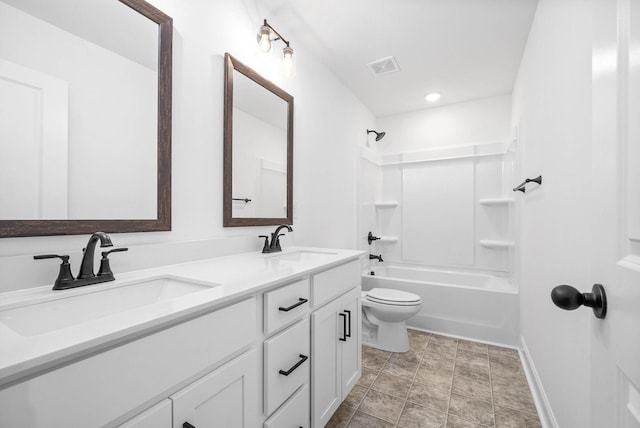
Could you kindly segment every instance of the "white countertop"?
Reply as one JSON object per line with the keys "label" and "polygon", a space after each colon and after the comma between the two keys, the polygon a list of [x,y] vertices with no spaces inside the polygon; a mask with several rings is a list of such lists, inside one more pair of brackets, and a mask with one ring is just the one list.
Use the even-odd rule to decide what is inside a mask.
{"label": "white countertop", "polygon": [[[118,343],[138,337],[212,310],[227,303],[252,295],[257,292],[359,258],[365,251],[298,247],[293,247],[278,253],[266,254],[255,252],[173,265],[119,274],[115,271],[116,281],[53,292],[51,285],[0,294],[0,312],[41,302],[121,287],[147,279],[170,276],[205,284],[219,284],[219,286],[188,294],[166,301],[158,302],[36,335],[22,335],[0,321],[0,387]],[[296,257],[296,253],[305,251],[322,254],[305,254],[309,257]]]}

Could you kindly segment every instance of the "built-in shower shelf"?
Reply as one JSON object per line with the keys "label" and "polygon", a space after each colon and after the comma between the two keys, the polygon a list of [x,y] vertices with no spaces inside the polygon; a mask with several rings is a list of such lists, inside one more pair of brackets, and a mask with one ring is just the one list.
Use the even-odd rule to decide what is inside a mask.
{"label": "built-in shower shelf", "polygon": [[395,236],[381,236],[378,242],[383,243],[394,243],[398,242],[399,238]]}
{"label": "built-in shower shelf", "polygon": [[495,249],[506,249],[511,248],[515,245],[513,241],[497,240],[480,240],[479,242],[481,246],[488,248]]}
{"label": "built-in shower shelf", "polygon": [[480,199],[479,202],[481,205],[490,206],[508,206],[508,205],[513,203],[514,201],[513,199],[509,198],[483,198],[485,199]]}
{"label": "built-in shower shelf", "polygon": [[400,204],[399,203],[398,201],[377,201],[376,200],[375,205],[377,208],[391,208],[396,207]]}

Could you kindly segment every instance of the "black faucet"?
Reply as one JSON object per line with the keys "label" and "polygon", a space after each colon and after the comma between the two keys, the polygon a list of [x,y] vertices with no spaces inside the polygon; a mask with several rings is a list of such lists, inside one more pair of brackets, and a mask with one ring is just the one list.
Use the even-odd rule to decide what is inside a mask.
{"label": "black faucet", "polygon": [[100,247],[112,247],[113,245],[109,236],[103,232],[96,232],[90,237],[85,249],[78,277],[78,279],[83,279],[96,277],[93,270],[95,247],[99,239],[100,242]]}
{"label": "black faucet", "polygon": [[369,258],[370,260],[375,259],[379,261],[379,262],[383,262],[382,255],[377,255],[369,254]]}
{"label": "black faucet", "polygon": [[129,248],[122,248],[114,249],[110,251],[102,252],[102,258],[99,273],[95,275],[93,269],[95,248],[99,240],[102,247],[109,247],[113,246],[110,237],[106,234],[102,232],[96,232],[91,236],[85,249],[79,273],[77,279],[72,276],[70,267],[68,255],[59,255],[51,254],[34,256],[35,260],[53,258],[60,258],[62,261],[57,279],[54,284],[53,290],[63,290],[93,284],[111,281],[115,279],[109,264],[108,255],[113,252],[127,251]]}
{"label": "black faucet", "polygon": [[285,228],[290,232],[294,230],[288,225],[279,225],[276,229],[271,235],[271,243],[269,243],[267,235],[260,235],[259,238],[265,238],[264,245],[262,253],[267,253],[278,252],[283,251],[280,244],[279,237],[285,235],[280,233],[280,231]]}

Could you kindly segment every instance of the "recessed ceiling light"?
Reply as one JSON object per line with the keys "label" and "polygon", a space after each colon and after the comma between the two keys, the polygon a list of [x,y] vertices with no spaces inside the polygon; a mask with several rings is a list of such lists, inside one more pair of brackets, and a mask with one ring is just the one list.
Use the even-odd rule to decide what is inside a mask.
{"label": "recessed ceiling light", "polygon": [[434,102],[438,101],[441,97],[441,93],[437,93],[431,93],[425,96],[426,101],[430,102]]}

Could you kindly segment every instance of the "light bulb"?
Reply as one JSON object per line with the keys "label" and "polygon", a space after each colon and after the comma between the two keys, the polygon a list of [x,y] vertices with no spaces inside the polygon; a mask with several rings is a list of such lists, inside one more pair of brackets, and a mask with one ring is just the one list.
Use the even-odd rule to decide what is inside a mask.
{"label": "light bulb", "polygon": [[441,94],[436,92],[437,93],[431,93],[425,96],[426,101],[430,102],[434,102],[438,101],[441,97]]}
{"label": "light bulb", "polygon": [[259,34],[259,42],[258,42],[261,50],[266,53],[270,51],[271,47],[271,41],[270,37],[271,35],[270,31],[268,27],[263,25],[260,29]]}
{"label": "light bulb", "polygon": [[289,78],[295,76],[295,60],[293,54],[293,49],[287,45],[283,50],[283,62],[284,72],[285,76]]}

